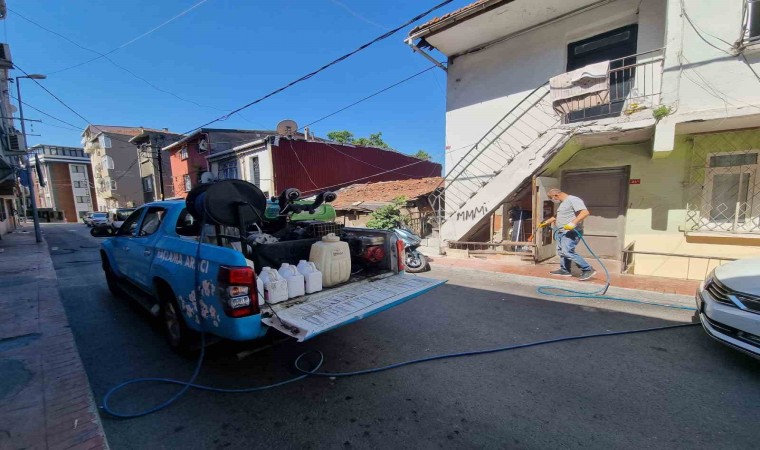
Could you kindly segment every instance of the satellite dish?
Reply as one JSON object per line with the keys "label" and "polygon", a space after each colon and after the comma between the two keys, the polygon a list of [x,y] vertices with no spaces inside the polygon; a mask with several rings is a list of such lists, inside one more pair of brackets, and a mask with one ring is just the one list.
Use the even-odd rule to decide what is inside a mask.
{"label": "satellite dish", "polygon": [[277,134],[283,136],[291,136],[297,132],[298,128],[297,123],[292,120],[284,120],[279,122],[276,128]]}
{"label": "satellite dish", "polygon": [[199,147],[200,151],[204,151],[208,150],[208,143],[206,139],[202,139],[199,143]]}
{"label": "satellite dish", "polygon": [[207,171],[202,173],[200,179],[202,184],[210,183],[216,180],[216,178],[213,173]]}

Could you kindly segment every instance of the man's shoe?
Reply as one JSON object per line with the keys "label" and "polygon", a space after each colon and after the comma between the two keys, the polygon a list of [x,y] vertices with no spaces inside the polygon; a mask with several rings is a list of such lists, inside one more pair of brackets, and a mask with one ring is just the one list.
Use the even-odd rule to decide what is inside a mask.
{"label": "man's shoe", "polygon": [[579,279],[580,281],[584,281],[588,280],[592,278],[596,275],[597,272],[593,269],[588,269],[590,270],[583,271],[580,276]]}
{"label": "man's shoe", "polygon": [[552,271],[549,273],[553,275],[566,276],[571,276],[573,275],[569,272],[563,269],[559,269],[557,270]]}

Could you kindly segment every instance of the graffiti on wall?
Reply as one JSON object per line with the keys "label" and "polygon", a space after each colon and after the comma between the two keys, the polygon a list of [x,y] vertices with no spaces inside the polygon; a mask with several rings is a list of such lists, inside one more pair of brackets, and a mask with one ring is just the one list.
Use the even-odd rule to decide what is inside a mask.
{"label": "graffiti on wall", "polygon": [[488,211],[485,205],[461,211],[456,213],[456,220],[465,220],[463,221],[473,220],[481,217],[485,215]]}

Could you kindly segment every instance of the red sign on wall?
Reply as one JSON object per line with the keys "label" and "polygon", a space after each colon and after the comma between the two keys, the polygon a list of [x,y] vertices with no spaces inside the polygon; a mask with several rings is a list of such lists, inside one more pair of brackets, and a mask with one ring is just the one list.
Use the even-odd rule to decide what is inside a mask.
{"label": "red sign on wall", "polygon": [[630,179],[629,182],[629,184],[633,185],[637,185],[641,184],[641,180],[639,179]]}

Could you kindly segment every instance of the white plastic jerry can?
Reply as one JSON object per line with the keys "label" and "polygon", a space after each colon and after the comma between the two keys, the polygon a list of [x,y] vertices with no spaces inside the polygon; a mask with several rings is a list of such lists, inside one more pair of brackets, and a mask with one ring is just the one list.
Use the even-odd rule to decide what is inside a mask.
{"label": "white plastic jerry can", "polygon": [[264,284],[260,276],[256,279],[258,302],[259,306],[263,306],[265,303],[265,289]]}
{"label": "white plastic jerry can", "polygon": [[284,262],[278,272],[287,281],[288,297],[293,298],[305,295],[304,277],[298,272],[297,267]]}
{"label": "white plastic jerry can", "polygon": [[318,292],[322,290],[322,273],[318,270],[313,262],[308,262],[304,260],[300,260],[297,266],[298,272],[302,274],[304,278],[305,292],[307,294]]}
{"label": "white plastic jerry can", "polygon": [[265,302],[272,304],[278,303],[288,299],[288,284],[286,280],[280,276],[277,271],[269,267],[264,267],[259,275],[264,286],[265,294]]}
{"label": "white plastic jerry can", "polygon": [[351,274],[351,260],[349,246],[347,242],[340,241],[340,238],[333,233],[323,236],[321,241],[313,244],[311,248],[309,260],[315,264],[318,270],[322,272],[322,281],[323,287],[330,287],[348,281]]}

